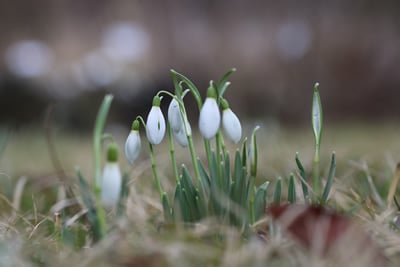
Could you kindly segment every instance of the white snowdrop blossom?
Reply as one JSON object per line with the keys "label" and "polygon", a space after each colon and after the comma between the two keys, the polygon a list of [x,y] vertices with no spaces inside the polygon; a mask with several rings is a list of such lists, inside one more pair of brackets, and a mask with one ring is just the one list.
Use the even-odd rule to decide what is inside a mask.
{"label": "white snowdrop blossom", "polygon": [[148,139],[151,144],[156,145],[160,144],[161,143],[163,139],[165,134],[166,128],[165,120],[162,112],[160,108],[160,98],[156,95],[153,100],[153,105],[151,109],[147,118],[146,127],[146,134]]}
{"label": "white snowdrop blossom", "polygon": [[199,123],[199,129],[202,136],[206,139],[212,139],[217,133],[220,126],[221,117],[219,109],[216,99],[215,92],[213,88],[209,88],[207,93],[207,97],[204,103],[200,112]]}
{"label": "white snowdrop blossom", "polygon": [[228,104],[226,100],[225,100],[221,102],[221,104],[223,108],[222,121],[222,128],[224,132],[231,141],[236,144],[240,141],[242,134],[242,129],[240,121],[234,112],[230,109]]}
{"label": "white snowdrop blossom", "polygon": [[122,182],[122,177],[120,169],[117,160],[117,149],[116,145],[111,145],[108,149],[107,161],[105,164],[102,175],[101,192],[101,198],[103,205],[107,208],[115,208],[119,200],[121,190]]}
{"label": "white snowdrop blossom", "polygon": [[[188,121],[187,119],[185,124],[182,124],[182,127],[178,130],[180,131],[173,131],[173,134],[177,142],[183,147],[187,147],[188,145],[188,140],[187,136],[189,135],[189,137],[192,133],[191,127]],[[186,132],[185,129],[185,125],[186,127]]]}
{"label": "white snowdrop blossom", "polygon": [[126,141],[125,146],[125,155],[129,163],[132,165],[134,162],[138,157],[140,153],[141,147],[141,141],[139,131],[139,121],[135,120],[132,125],[132,129]]}
{"label": "white snowdrop blossom", "polygon": [[174,98],[173,98],[170,103],[168,110],[168,121],[172,130],[176,132],[180,131],[182,127],[183,123],[182,116],[180,110],[178,101]]}

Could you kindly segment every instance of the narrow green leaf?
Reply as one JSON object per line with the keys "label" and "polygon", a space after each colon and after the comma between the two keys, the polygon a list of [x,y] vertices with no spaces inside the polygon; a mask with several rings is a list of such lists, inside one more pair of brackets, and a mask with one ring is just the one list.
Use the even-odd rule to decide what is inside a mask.
{"label": "narrow green leaf", "polygon": [[247,167],[247,152],[248,154],[247,147],[247,137],[246,137],[243,142],[242,149],[242,165],[243,167]]}
{"label": "narrow green leaf", "polygon": [[162,196],[162,203],[164,214],[164,218],[166,222],[171,222],[173,221],[172,210],[170,205],[169,202],[166,192],[164,192]]}
{"label": "narrow green leaf", "polygon": [[256,177],[257,173],[258,157],[258,152],[257,143],[256,132],[259,130],[260,126],[256,126],[253,130],[250,141],[249,153],[250,165],[250,174],[255,177]]}
{"label": "narrow green leaf", "polygon": [[265,215],[266,203],[266,195],[267,197],[266,191],[270,183],[271,182],[267,181],[265,182],[259,186],[256,192],[254,203],[254,211],[255,221],[259,220],[260,219]]}
{"label": "narrow green leaf", "polygon": [[116,212],[117,216],[121,216],[124,214],[125,204],[126,199],[129,194],[129,187],[128,183],[129,181],[129,177],[128,173],[125,173],[123,176],[121,190]]}
{"label": "narrow green leaf", "polygon": [[255,180],[255,177],[251,176],[249,176],[247,184],[246,197],[246,202],[250,201],[252,196],[252,192],[254,195],[255,188],[254,184]]}
{"label": "narrow green leaf", "polygon": [[304,199],[306,203],[309,203],[309,199],[308,184],[308,179],[304,168],[299,157],[299,155],[297,152],[295,158],[296,164],[299,170],[300,176],[302,177],[301,182]]}
{"label": "narrow green leaf", "polygon": [[196,209],[198,210],[198,214],[199,216],[198,220],[201,219],[206,218],[208,213],[206,202],[206,201],[203,195],[196,189],[196,193],[197,193],[195,197]]}
{"label": "narrow green leaf", "polygon": [[295,203],[296,201],[296,191],[294,181],[294,176],[292,172],[290,175],[288,189],[288,202],[291,203]]}
{"label": "narrow green leaf", "polygon": [[209,196],[210,192],[210,177],[209,177],[205,168],[200,159],[197,159],[199,168],[199,172],[201,177],[202,185],[206,195]]}
{"label": "narrow green leaf", "polygon": [[315,142],[317,146],[319,146],[321,139],[323,118],[321,101],[318,89],[319,85],[319,83],[315,83],[314,90],[312,106],[312,125],[315,138]]}
{"label": "narrow green leaf", "polygon": [[218,91],[219,98],[222,98],[225,92],[231,83],[229,82],[225,82],[222,86],[221,84],[219,88]]}
{"label": "narrow green leaf", "polygon": [[189,195],[194,197],[195,193],[195,187],[193,183],[193,180],[186,166],[184,165],[182,165],[182,176],[181,181],[180,181],[183,188],[185,188]]}
{"label": "narrow green leaf", "polygon": [[202,105],[202,101],[201,98],[199,91],[192,81],[182,74],[174,70],[171,70],[172,76],[173,74],[173,79],[177,80],[176,79],[176,77],[177,77],[183,81],[189,88],[191,92],[195,98],[196,101],[199,109],[201,109]]}
{"label": "narrow green leaf", "polygon": [[100,107],[96,118],[93,136],[93,152],[94,162],[95,180],[96,186],[100,189],[101,177],[101,158],[103,154],[101,150],[102,146],[102,139],[105,125],[109,110],[113,99],[113,95],[109,94],[104,97],[104,98],[102,103]]}
{"label": "narrow green leaf", "polygon": [[282,179],[280,176],[277,180],[275,187],[274,193],[274,197],[273,200],[274,204],[280,204],[281,200],[282,183]]}
{"label": "narrow green leaf", "polygon": [[210,178],[211,184],[216,183],[214,184],[218,184],[218,165],[217,161],[216,152],[215,151],[211,151],[211,159],[210,174]]}
{"label": "narrow green leaf", "polygon": [[321,202],[324,203],[327,201],[332,184],[335,173],[336,167],[336,159],[335,152],[333,152],[332,155],[331,160],[330,167],[328,175],[327,182],[326,182],[322,197]]}
{"label": "narrow green leaf", "polygon": [[222,180],[222,191],[226,194],[224,195],[229,195],[230,190],[230,186],[232,178],[231,176],[231,172],[230,167],[231,169],[230,162],[230,156],[228,151],[225,152],[224,162],[222,166],[222,175],[223,179]]}
{"label": "narrow green leaf", "polygon": [[88,220],[91,227],[90,227],[93,234],[93,238],[94,242],[96,242],[103,238],[103,233],[101,229],[97,213],[95,204],[94,203],[91,196],[91,191],[85,179],[82,175],[80,171],[78,169],[77,174],[79,181],[80,189],[82,197],[84,204],[88,210],[87,215]]}
{"label": "narrow green leaf", "polygon": [[229,70],[222,76],[217,85],[220,87],[221,87],[221,85],[225,84],[227,80],[230,76],[232,74],[236,71],[236,68],[232,68]]}

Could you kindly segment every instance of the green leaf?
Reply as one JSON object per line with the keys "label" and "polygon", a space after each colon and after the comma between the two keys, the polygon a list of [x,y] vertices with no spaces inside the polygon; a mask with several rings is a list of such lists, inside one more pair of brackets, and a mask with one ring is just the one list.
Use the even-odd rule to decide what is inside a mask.
{"label": "green leaf", "polygon": [[91,195],[91,191],[89,187],[89,186],[79,170],[77,170],[77,174],[79,181],[80,189],[82,197],[83,202],[87,209],[88,209],[87,213],[87,217],[90,225],[90,228],[93,234],[93,238],[94,242],[96,242],[103,238],[103,233],[100,226],[99,219],[97,215],[96,207],[92,199]]}
{"label": "green leaf", "polygon": [[225,92],[231,83],[229,82],[225,82],[224,84],[219,87],[218,92],[219,98],[220,100],[223,96]]}
{"label": "green leaf", "polygon": [[294,181],[294,176],[292,172],[290,175],[288,189],[288,202],[291,203],[295,203],[296,201],[296,193]]}
{"label": "green leaf", "polygon": [[93,150],[94,164],[95,178],[96,186],[100,188],[101,180],[101,165],[102,149],[102,141],[103,133],[106,121],[113,97],[111,94],[107,94],[104,98],[102,103],[100,107],[96,118],[93,136]]}
{"label": "green leaf", "polygon": [[303,165],[300,160],[299,155],[297,152],[295,158],[296,164],[299,170],[300,176],[302,177],[301,182],[304,199],[307,204],[309,201],[309,197],[308,186],[307,181],[308,183],[308,179],[304,168]]}
{"label": "green leaf", "polygon": [[260,126],[256,126],[253,130],[250,141],[249,155],[250,161],[250,174],[255,177],[256,177],[257,173],[258,155],[257,141],[256,136],[256,132],[259,130]]}
{"label": "green leaf", "polygon": [[205,190],[205,194],[208,196],[210,193],[210,177],[209,177],[205,168],[200,159],[197,159],[199,168],[199,171],[201,178],[203,189]]}
{"label": "green leaf", "polygon": [[282,179],[280,176],[277,180],[274,191],[274,195],[273,202],[275,204],[280,204],[281,200],[282,183]]}
{"label": "green leaf", "polygon": [[162,203],[164,214],[164,218],[166,222],[172,222],[173,220],[173,216],[171,206],[170,206],[168,198],[166,192],[164,192],[162,196]]}
{"label": "green leaf", "polygon": [[217,161],[216,152],[215,151],[211,151],[211,159],[210,174],[210,178],[211,184],[216,183],[214,184],[218,184],[218,165]]}
{"label": "green leaf", "polygon": [[247,167],[247,152],[248,154],[247,147],[247,137],[246,137],[243,142],[242,149],[242,165],[243,167]]}
{"label": "green leaf", "polygon": [[193,183],[193,180],[186,166],[184,165],[182,165],[182,174],[181,183],[182,187],[186,189],[186,191],[191,195],[189,196],[194,196],[195,194],[195,187]]}
{"label": "green leaf", "polygon": [[117,207],[117,211],[116,212],[117,216],[122,216],[124,212],[125,206],[125,201],[129,194],[129,187],[128,183],[129,181],[129,177],[128,173],[125,173],[123,176],[121,189],[120,196]]}
{"label": "green leaf", "polygon": [[322,130],[322,123],[323,119],[322,108],[320,97],[318,89],[319,85],[319,83],[315,83],[314,90],[312,106],[312,125],[315,138],[315,142],[318,147],[320,145]]}
{"label": "green leaf", "polygon": [[180,73],[174,70],[171,70],[172,76],[174,81],[176,81],[176,78],[178,78],[182,80],[189,88],[191,92],[195,98],[196,101],[199,109],[201,109],[202,105],[202,102],[201,97],[199,91],[192,81],[190,81],[187,77]]}
{"label": "green leaf", "polygon": [[219,86],[217,87],[221,87],[221,85],[225,84],[230,75],[234,73],[236,70],[236,68],[232,68],[229,70],[222,76],[217,85]]}
{"label": "green leaf", "polygon": [[328,175],[327,182],[326,182],[322,197],[321,202],[324,203],[327,201],[332,184],[335,173],[336,167],[336,161],[335,152],[333,152],[332,155],[331,160],[330,167]]}
{"label": "green leaf", "polygon": [[245,196],[247,192],[246,181],[245,172],[245,168],[242,167],[242,163],[241,158],[239,151],[236,151],[235,155],[234,170],[233,176],[234,186],[231,198],[234,202],[238,204],[242,204],[244,197]]}
{"label": "green leaf", "polygon": [[230,189],[231,180],[230,165],[230,159],[229,152],[226,152],[223,166],[222,171],[223,171],[222,176],[223,174],[222,186],[223,192],[227,195],[229,195]]}
{"label": "green leaf", "polygon": [[258,187],[258,188],[256,192],[254,203],[254,211],[255,221],[259,220],[260,219],[265,215],[266,203],[266,195],[267,197],[266,191],[270,183],[268,180]]}

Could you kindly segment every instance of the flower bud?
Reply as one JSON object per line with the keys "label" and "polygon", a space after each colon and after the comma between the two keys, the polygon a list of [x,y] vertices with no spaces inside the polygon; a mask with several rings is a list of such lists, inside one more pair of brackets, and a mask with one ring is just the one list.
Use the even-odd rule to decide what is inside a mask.
{"label": "flower bud", "polygon": [[242,134],[242,129],[241,124],[238,118],[234,112],[229,108],[229,106],[228,102],[224,99],[220,102],[223,110],[222,119],[222,128],[229,140],[236,144],[240,141]]}
{"label": "flower bud", "polygon": [[182,117],[180,110],[178,101],[174,98],[173,98],[170,103],[168,110],[168,121],[170,126],[173,131],[177,132],[181,130],[183,124]]}
{"label": "flower bud", "polygon": [[[191,132],[191,127],[187,119],[185,124],[182,124],[182,127],[178,130],[180,131],[173,131],[173,134],[177,142],[183,147],[187,147],[188,145],[188,140],[187,136],[190,135],[191,135],[192,131]],[[185,125],[186,127],[186,132],[185,129]]]}
{"label": "flower bud", "polygon": [[216,99],[216,93],[214,89],[210,87],[207,92],[207,97],[204,103],[200,112],[199,125],[199,129],[202,136],[206,139],[210,139],[214,137],[218,131],[220,124],[221,117]]}
{"label": "flower bud", "polygon": [[155,96],[153,100],[153,105],[147,118],[146,127],[146,134],[148,139],[151,144],[156,145],[161,143],[164,137],[166,129],[165,120],[162,112],[160,108],[160,98],[161,97]]}
{"label": "flower bud", "polygon": [[126,141],[125,146],[125,155],[129,163],[132,165],[134,161],[138,158],[141,148],[141,141],[139,131],[139,121],[135,120],[132,125],[132,129]]}
{"label": "flower bud", "polygon": [[112,208],[116,206],[119,201],[122,183],[122,177],[119,166],[117,161],[118,159],[118,152],[116,144],[111,144],[108,149],[107,154],[107,160],[104,167],[102,176],[101,193],[101,199],[104,206],[108,208]]}

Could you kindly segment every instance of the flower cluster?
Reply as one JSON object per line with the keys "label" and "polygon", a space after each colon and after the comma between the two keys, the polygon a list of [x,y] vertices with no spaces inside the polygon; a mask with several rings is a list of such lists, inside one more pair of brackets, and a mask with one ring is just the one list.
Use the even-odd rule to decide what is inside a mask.
{"label": "flower cluster", "polygon": [[[237,116],[230,108],[227,100],[221,97],[218,99],[216,89],[211,86],[207,92],[207,96],[200,110],[199,122],[198,124],[201,135],[207,140],[214,138],[221,127],[221,116],[220,107],[222,110],[222,129],[227,138],[236,144],[241,140],[242,134],[242,129],[241,124]],[[188,137],[192,136],[192,129],[187,117],[186,112],[182,98],[178,98],[176,95],[172,95],[172,99],[168,108],[168,124],[173,136],[179,145],[183,147],[187,147],[189,142]],[[161,99],[157,94],[153,99],[152,107],[149,113],[145,125],[147,139],[151,145],[157,145],[161,143],[166,133],[166,123],[162,111],[160,107]],[[125,154],[130,164],[134,163],[138,156],[141,148],[141,144],[139,132],[139,119],[135,119],[132,125],[132,129],[126,141],[125,148]]]}

